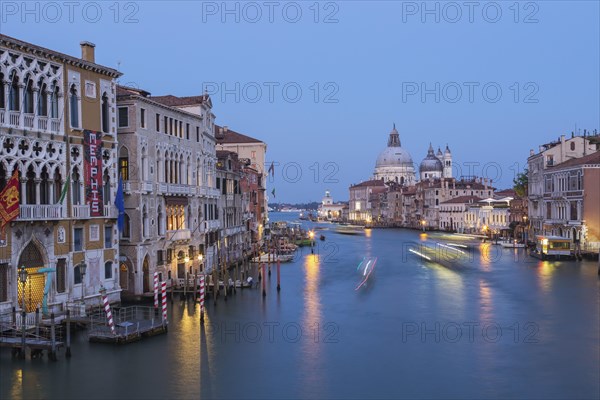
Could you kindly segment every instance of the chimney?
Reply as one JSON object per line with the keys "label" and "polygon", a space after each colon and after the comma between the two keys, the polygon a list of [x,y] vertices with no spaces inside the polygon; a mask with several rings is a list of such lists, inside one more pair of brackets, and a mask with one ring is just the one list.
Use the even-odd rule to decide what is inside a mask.
{"label": "chimney", "polygon": [[81,58],[85,61],[95,63],[95,44],[92,43],[87,41],[82,41],[80,43],[82,54]]}
{"label": "chimney", "polygon": [[224,125],[223,128],[223,132],[226,133],[228,132],[228,126]]}

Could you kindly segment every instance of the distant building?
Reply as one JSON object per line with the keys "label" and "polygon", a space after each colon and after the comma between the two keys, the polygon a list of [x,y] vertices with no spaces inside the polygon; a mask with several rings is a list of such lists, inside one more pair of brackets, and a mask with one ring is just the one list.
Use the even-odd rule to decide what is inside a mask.
{"label": "distant building", "polygon": [[379,154],[376,161],[376,165],[373,176],[373,180],[381,180],[384,182],[394,182],[401,185],[413,185],[415,182],[415,171],[413,161],[409,152],[401,147],[399,134],[394,125],[393,129],[389,135],[387,147]]}
{"label": "distant building", "polygon": [[251,162],[249,166],[258,172],[258,186],[262,188],[263,194],[261,200],[262,202],[260,211],[262,215],[263,219],[258,222],[258,240],[262,242],[262,237],[264,228],[268,222],[268,197],[265,193],[267,186],[268,167],[265,167],[265,163],[267,147],[266,143],[254,138],[229,129],[227,126],[222,126],[214,125],[214,134],[217,141],[217,150],[222,150],[231,151],[237,153],[240,159],[247,159]]}
{"label": "distant building", "polygon": [[[377,195],[385,193],[387,189],[385,183],[380,179],[363,182],[350,187],[349,212],[349,221],[357,223],[371,223],[374,218],[374,212],[378,213],[378,209],[374,209],[372,205],[373,195]],[[375,214],[375,219],[379,215]]]}
{"label": "distant building", "polygon": [[480,202],[482,199],[476,196],[460,196],[441,203],[439,212],[440,216],[440,230],[450,231],[462,233],[474,231],[479,224],[475,219],[469,220],[469,215],[467,215],[467,211],[469,211],[469,207]]}
{"label": "distant building", "polygon": [[344,207],[344,203],[334,203],[333,198],[328,190],[327,192],[326,190],[325,195],[322,199],[321,203],[318,208],[317,213],[318,218],[324,220],[341,220],[342,216],[342,210]]}

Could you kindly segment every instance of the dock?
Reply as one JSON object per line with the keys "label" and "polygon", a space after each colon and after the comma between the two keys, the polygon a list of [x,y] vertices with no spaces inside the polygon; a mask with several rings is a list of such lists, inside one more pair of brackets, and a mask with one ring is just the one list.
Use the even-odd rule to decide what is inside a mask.
{"label": "dock", "polygon": [[118,308],[113,309],[114,329],[114,333],[109,325],[105,314],[100,312],[90,315],[88,338],[90,342],[121,344],[129,343],[141,340],[143,338],[157,335],[167,333],[167,322],[162,320],[162,316],[153,307],[141,306],[132,306],[128,307]]}
{"label": "dock", "polygon": [[54,316],[52,313],[50,321],[43,320],[45,325],[42,325],[41,320],[37,319],[36,323],[32,324],[26,319],[13,317],[12,320],[0,319],[0,347],[4,347],[11,348],[13,357],[25,358],[28,348],[32,359],[41,357],[46,350],[49,359],[53,361],[57,360],[57,351],[66,345],[63,341],[63,329],[61,325],[54,320]]}

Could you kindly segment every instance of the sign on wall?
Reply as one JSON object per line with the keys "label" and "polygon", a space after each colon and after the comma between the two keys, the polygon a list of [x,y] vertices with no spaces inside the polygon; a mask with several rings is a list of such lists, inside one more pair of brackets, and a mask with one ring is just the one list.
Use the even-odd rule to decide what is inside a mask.
{"label": "sign on wall", "polygon": [[102,147],[101,134],[88,130],[84,130],[84,163],[85,185],[85,196],[86,202],[90,207],[90,215],[93,217],[103,217],[102,170]]}

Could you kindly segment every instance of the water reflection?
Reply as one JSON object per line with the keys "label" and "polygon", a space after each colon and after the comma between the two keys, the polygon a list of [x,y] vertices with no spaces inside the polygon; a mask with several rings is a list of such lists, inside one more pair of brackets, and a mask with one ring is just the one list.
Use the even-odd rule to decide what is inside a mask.
{"label": "water reflection", "polygon": [[15,369],[13,376],[13,383],[11,389],[11,398],[15,399],[20,398],[22,398],[23,382],[23,370],[21,369]]}
{"label": "water reflection", "polygon": [[493,321],[493,311],[492,291],[488,283],[483,279],[479,279],[479,289],[480,321]]}
{"label": "water reflection", "polygon": [[321,386],[323,374],[319,373],[320,366],[323,362],[321,354],[319,335],[322,331],[323,327],[322,316],[322,308],[319,290],[320,269],[322,265],[318,255],[306,255],[304,263],[305,282],[304,297],[304,315],[302,327],[304,331],[303,344],[303,368],[305,371],[306,380],[305,384],[307,388],[317,388]]}
{"label": "water reflection", "polygon": [[543,261],[538,264],[537,272],[538,282],[541,289],[546,293],[550,292],[552,288],[553,275],[555,274],[556,268],[556,264],[547,261]]}

